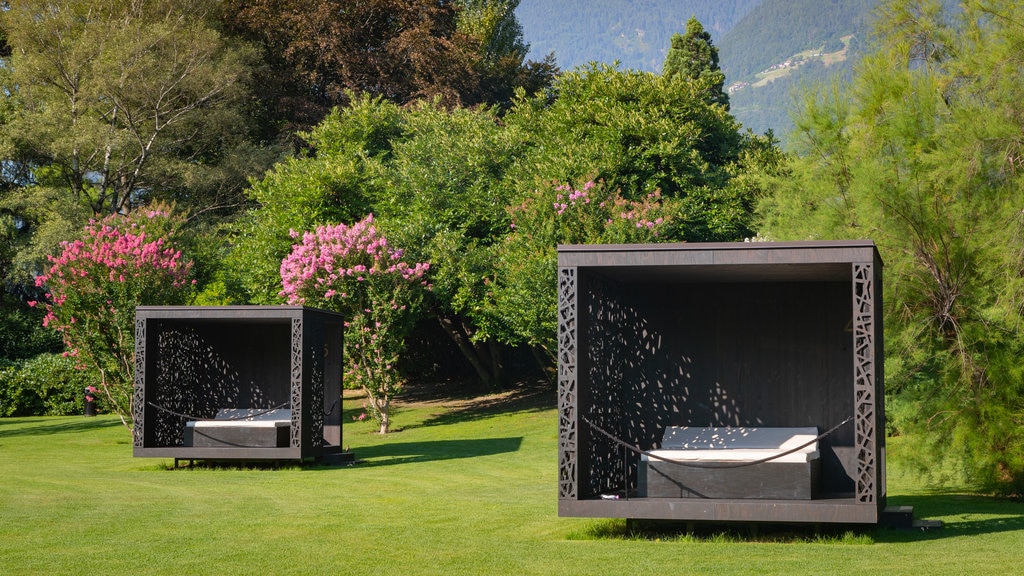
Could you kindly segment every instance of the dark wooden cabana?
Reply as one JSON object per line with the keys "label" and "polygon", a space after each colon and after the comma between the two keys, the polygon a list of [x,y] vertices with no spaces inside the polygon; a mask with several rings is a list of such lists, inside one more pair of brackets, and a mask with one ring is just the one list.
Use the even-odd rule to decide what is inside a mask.
{"label": "dark wooden cabana", "polygon": [[135,373],[133,407],[135,456],[198,460],[314,460],[341,453],[341,409],[343,321],[339,314],[310,308],[282,306],[171,307],[143,306],[136,309]]}
{"label": "dark wooden cabana", "polygon": [[[627,245],[574,245],[558,247],[559,393],[559,515],[726,522],[877,523],[886,505],[881,294],[882,261],[871,241]],[[808,430],[822,434],[796,465],[770,461],[739,468],[713,456],[706,466],[657,460],[627,448],[632,445],[646,452],[668,447],[670,434],[695,432],[719,439],[779,429]]]}

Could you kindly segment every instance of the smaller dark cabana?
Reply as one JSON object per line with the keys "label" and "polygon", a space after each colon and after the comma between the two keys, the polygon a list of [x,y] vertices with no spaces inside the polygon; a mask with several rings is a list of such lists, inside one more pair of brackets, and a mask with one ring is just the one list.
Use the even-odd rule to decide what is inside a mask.
{"label": "smaller dark cabana", "polygon": [[135,378],[133,404],[135,456],[212,460],[315,460],[341,452],[341,410],[343,319],[338,313],[301,307],[273,306],[175,307],[141,306],[136,309]]}
{"label": "smaller dark cabana", "polygon": [[885,506],[885,480],[881,282],[882,263],[871,241],[797,242],[561,246],[558,253],[559,391],[559,515],[681,520],[825,523],[878,523]]}

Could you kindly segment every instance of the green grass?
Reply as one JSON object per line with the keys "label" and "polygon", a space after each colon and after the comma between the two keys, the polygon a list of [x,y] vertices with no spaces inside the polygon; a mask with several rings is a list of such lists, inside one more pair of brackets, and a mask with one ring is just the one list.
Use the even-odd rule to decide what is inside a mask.
{"label": "green grass", "polygon": [[429,404],[397,413],[398,432],[380,438],[369,422],[353,423],[354,403],[346,414],[344,440],[364,463],[350,467],[220,468],[170,469],[170,460],[132,459],[129,435],[113,417],[0,419],[0,574],[552,574],[1008,574],[1021,573],[1020,550],[1024,548],[1024,504],[925,487],[898,466],[899,443],[890,445],[890,503],[914,505],[917,517],[942,520],[946,527],[926,532],[876,530],[819,534],[794,528],[679,531],[636,531],[622,520],[558,518],[556,510],[557,422],[551,393],[539,400],[457,410]]}

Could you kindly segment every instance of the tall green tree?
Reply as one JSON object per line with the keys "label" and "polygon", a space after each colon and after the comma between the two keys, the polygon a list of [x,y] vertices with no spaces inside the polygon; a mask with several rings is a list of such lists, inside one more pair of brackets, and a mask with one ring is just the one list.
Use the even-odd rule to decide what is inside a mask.
{"label": "tall green tree", "polygon": [[700,80],[707,83],[707,97],[709,101],[729,108],[728,94],[724,91],[725,75],[719,67],[718,49],[712,43],[710,33],[706,32],[695,16],[687,20],[685,34],[674,33],[663,66],[662,74],[667,76],[678,75],[691,80]]}
{"label": "tall green tree", "polygon": [[522,89],[529,95],[548,87],[552,82],[558,70],[554,62],[554,54],[549,54],[539,61],[525,60],[531,47],[524,42],[522,28],[516,17],[519,0],[459,0],[458,31],[476,40],[478,58],[473,67],[480,75],[479,89],[465,98],[467,104],[484,103],[498,105],[503,111],[510,106],[516,89]]}
{"label": "tall green tree", "polygon": [[171,201],[194,218],[220,216],[236,211],[247,202],[243,192],[247,177],[262,172],[280,153],[254,140],[247,105],[247,81],[255,52],[220,35],[210,18],[216,2],[177,3],[164,0],[87,1],[67,3],[27,0],[0,10],[0,24],[11,52],[0,69],[4,111],[0,115],[0,150],[3,154],[5,193],[0,191],[0,208],[18,216],[23,225],[11,272],[23,278],[44,272],[45,255],[54,251],[59,241],[73,238],[88,219],[113,214],[125,215],[154,200]]}
{"label": "tall green tree", "polygon": [[1024,351],[1024,217],[1024,181],[1021,177],[1024,87],[1019,67],[1005,66],[1024,57],[1024,26],[1013,16],[1016,2],[964,2],[962,18],[954,20],[933,0],[894,0],[883,5],[878,48],[864,61],[850,86],[823,91],[807,99],[797,120],[798,155],[790,166],[792,177],[776,181],[777,192],[763,207],[766,233],[773,238],[875,238],[886,264],[886,382],[891,426],[932,447],[924,460],[938,456],[956,462],[967,478],[987,490],[1020,494],[1024,491],[1024,373],[1018,361]]}
{"label": "tall green tree", "polygon": [[[543,208],[553,181],[582,183],[591,178],[602,179],[610,202],[643,203],[653,196],[664,197],[672,215],[659,239],[735,240],[750,235],[751,209],[761,189],[742,177],[771,154],[772,143],[739,134],[739,126],[723,107],[704,100],[705,82],[597,66],[560,75],[550,94],[528,95],[521,89],[510,110],[501,116],[497,107],[451,108],[436,100],[400,107],[380,97],[352,96],[352,104],[337,109],[309,134],[310,153],[281,164],[251,188],[259,207],[248,214],[232,259],[257,301],[279,301],[279,287],[267,281],[293,243],[288,232],[341,222],[350,224],[372,211],[377,225],[416,261],[429,262],[432,290],[426,309],[455,343],[482,382],[497,387],[505,382],[504,360],[509,347],[531,347],[545,363],[552,348],[554,307],[546,296],[526,297],[554,273],[554,242],[571,237],[511,228],[523,203]],[[553,210],[537,210],[519,224],[553,226]],[[614,238],[598,231],[570,238],[598,241]],[[517,271],[517,255],[530,254],[528,266]]]}
{"label": "tall green tree", "polygon": [[2,77],[5,94],[17,96],[20,106],[2,135],[9,144],[46,164],[34,175],[36,184],[63,188],[97,215],[129,212],[142,202],[186,187],[182,185],[224,145],[225,127],[239,120],[231,107],[239,101],[250,52],[225,42],[206,19],[213,3],[191,3],[186,7],[165,0],[57,3],[42,1],[13,2],[0,21],[12,50]]}
{"label": "tall green tree", "polygon": [[551,181],[580,182],[590,179],[602,180],[629,200],[638,200],[657,190],[665,197],[679,198],[678,238],[694,241],[732,240],[748,235],[753,200],[729,183],[741,171],[740,158],[749,138],[740,133],[740,126],[724,107],[710,103],[705,97],[709,79],[694,80],[678,75],[659,75],[596,64],[561,74],[552,88],[553,100],[544,95],[521,100],[504,120],[527,135],[531,161],[520,164],[512,177],[523,186],[536,187]]}
{"label": "tall green tree", "polygon": [[338,0],[262,0],[255,2],[233,0],[221,3],[220,17],[228,32],[263,47],[265,67],[258,72],[260,85],[265,87],[259,96],[271,120],[282,123],[287,130],[309,130],[326,116],[331,107],[349,103],[351,94],[379,96],[402,106],[420,99],[439,99],[448,107],[492,102],[509,96],[518,85],[534,91],[550,82],[555,70],[552,63],[524,63],[526,52],[510,1],[439,2],[435,0],[372,0],[357,2]]}

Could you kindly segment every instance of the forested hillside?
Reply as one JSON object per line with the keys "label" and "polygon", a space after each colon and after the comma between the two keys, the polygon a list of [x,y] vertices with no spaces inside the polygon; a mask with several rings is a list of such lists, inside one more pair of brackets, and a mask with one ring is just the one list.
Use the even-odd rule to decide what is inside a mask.
{"label": "forested hillside", "polygon": [[878,4],[878,0],[763,0],[721,38],[719,45],[720,64],[730,83],[752,79],[754,75],[804,50],[822,48],[827,43],[834,45],[843,37],[852,34],[864,36],[873,10]]}
{"label": "forested hillside", "polygon": [[567,0],[556,2],[541,0],[522,0],[515,12],[523,28],[524,39],[532,46],[528,57],[537,60],[554,51],[559,66],[566,69],[594,61],[608,63],[619,61],[622,67],[650,71],[660,71],[672,34],[684,32],[686,21],[695,15],[716,42],[762,0],[641,0],[625,2],[618,0]]}
{"label": "forested hillside", "polygon": [[743,125],[757,133],[772,129],[784,143],[793,126],[790,116],[795,91],[802,86],[825,82],[831,78],[848,76],[869,33],[870,21],[878,0],[764,0],[723,36],[719,45],[720,63],[729,83],[733,112]]}

